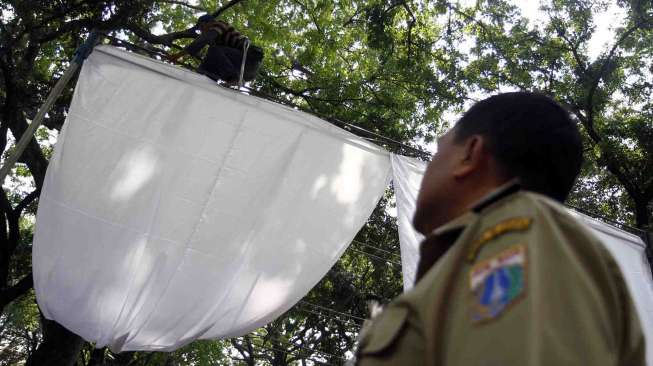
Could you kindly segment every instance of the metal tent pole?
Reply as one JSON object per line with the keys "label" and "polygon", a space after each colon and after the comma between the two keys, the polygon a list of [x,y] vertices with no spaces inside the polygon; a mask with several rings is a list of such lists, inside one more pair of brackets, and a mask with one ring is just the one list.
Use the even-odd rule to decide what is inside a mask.
{"label": "metal tent pole", "polygon": [[4,183],[6,177],[20,157],[26,148],[34,134],[37,128],[41,125],[46,113],[50,110],[56,100],[60,95],[67,84],[92,51],[99,38],[99,34],[93,30],[89,35],[86,41],[77,49],[69,67],[58,81],[50,92],[46,100],[40,108],[36,115],[22,135],[15,148],[14,152],[6,159],[5,163],[0,170],[0,183]]}

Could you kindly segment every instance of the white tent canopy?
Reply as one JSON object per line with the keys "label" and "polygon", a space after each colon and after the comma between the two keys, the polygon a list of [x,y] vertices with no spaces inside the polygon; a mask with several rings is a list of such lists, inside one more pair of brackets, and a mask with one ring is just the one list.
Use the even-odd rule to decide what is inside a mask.
{"label": "white tent canopy", "polygon": [[[582,214],[570,211],[581,221],[588,225],[612,254],[624,275],[626,282],[634,301],[646,337],[647,359],[649,365],[653,365],[653,279],[648,261],[645,254],[646,247],[641,238],[637,236]],[[405,279],[410,275],[413,279],[418,264],[419,248],[419,235],[410,224],[415,208],[415,200],[427,164],[419,160],[405,157],[394,157],[392,161],[394,172],[394,185],[397,192],[397,216],[400,233],[400,243],[402,254],[402,267]],[[414,280],[409,283],[404,283],[404,289],[412,288]]]}
{"label": "white tent canopy", "polygon": [[313,116],[270,102],[219,87],[203,76],[103,45],[97,48],[83,66],[68,117],[49,166],[39,206],[33,252],[34,281],[38,301],[44,315],[99,346],[109,345],[115,351],[138,350],[171,350],[198,338],[216,338],[242,335],[275,319],[299,300],[326,274],[371,214],[391,178],[389,154],[378,147]]}

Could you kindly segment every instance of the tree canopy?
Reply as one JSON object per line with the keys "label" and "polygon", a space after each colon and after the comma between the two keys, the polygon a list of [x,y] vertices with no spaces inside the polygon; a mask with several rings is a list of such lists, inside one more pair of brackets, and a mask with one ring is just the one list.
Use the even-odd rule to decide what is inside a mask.
{"label": "tree canopy", "polygon": [[[529,90],[547,93],[567,107],[582,129],[586,162],[569,204],[626,225],[650,230],[653,217],[653,3],[646,0],[544,0],[538,21],[523,16],[515,2],[507,0],[478,0],[473,2],[410,0],[199,0],[83,0],[8,0],[0,4],[0,150],[5,156],[12,152],[14,139],[20,138],[75,51],[92,29],[129,42],[131,46],[106,38],[111,43],[157,58],[177,51],[193,38],[196,16],[210,12],[229,22],[265,50],[265,59],[259,77],[249,85],[254,91],[303,108],[326,118],[344,121],[413,147],[424,149],[467,107],[482,96],[507,90]],[[6,183],[0,198],[0,364],[43,364],[128,364],[132,365],[221,364],[342,364],[351,354],[369,300],[387,301],[401,292],[401,269],[395,220],[391,215],[392,198],[389,192],[343,257],[305,299],[281,318],[246,336],[227,340],[196,342],[174,353],[126,353],[115,355],[105,349],[97,350],[57,324],[41,318],[33,296],[30,257],[34,217],[54,138],[63,125],[74,87],[70,84],[48,115]],[[597,27],[595,14],[611,5],[621,8],[626,16],[598,57],[591,57],[587,49]],[[381,138],[377,143],[392,151],[411,154],[416,152]],[[187,66],[199,64],[194,58]]]}

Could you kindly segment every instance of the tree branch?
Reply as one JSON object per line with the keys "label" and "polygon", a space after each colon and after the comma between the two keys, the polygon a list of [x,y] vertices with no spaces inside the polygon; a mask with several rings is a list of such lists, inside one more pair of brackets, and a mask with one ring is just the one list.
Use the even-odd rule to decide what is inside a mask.
{"label": "tree branch", "polygon": [[158,36],[153,34],[147,30],[143,29],[138,25],[134,23],[128,23],[125,28],[129,30],[137,36],[142,39],[150,43],[155,44],[162,44],[167,46],[176,48],[180,49],[181,47],[177,46],[172,43],[174,40],[186,38],[195,38],[197,35],[194,27],[192,27],[182,31],[169,33],[162,35]]}
{"label": "tree branch", "polygon": [[293,0],[293,1],[301,6],[308,14],[311,19],[313,23],[316,27],[319,33],[324,34],[324,32],[318,22],[313,11],[309,9],[307,5],[298,0]]}
{"label": "tree branch", "polygon": [[[568,45],[568,49],[572,54],[577,64],[577,69],[579,73],[586,73],[586,67],[585,63],[578,52],[579,42],[572,42],[565,34],[565,30],[560,28],[558,24],[552,21],[552,23],[557,32],[559,37],[565,41]],[[553,17],[550,13],[549,16]]]}
{"label": "tree branch", "polygon": [[24,209],[37,198],[39,197],[40,193],[40,189],[38,188],[26,195],[23,199],[13,210],[13,215],[19,217]]}
{"label": "tree branch", "polygon": [[165,3],[181,5],[195,10],[206,12],[206,9],[202,8],[203,7],[193,5],[183,1],[171,0],[159,0],[164,3]]}
{"label": "tree branch", "polygon": [[20,240],[20,235],[19,216],[14,215],[9,201],[4,190],[0,194],[0,204],[5,214],[1,219],[6,221],[6,228],[8,232],[6,240],[0,243],[0,288],[4,288],[8,284],[9,276],[10,259],[17,247]]}
{"label": "tree branch", "polygon": [[[32,136],[26,148],[19,158],[19,162],[25,163],[28,167],[33,177],[37,188],[41,188],[44,180],[48,162],[45,158],[41,149],[34,136]],[[17,118],[10,126],[10,130],[18,142],[28,126],[27,122],[22,118]]]}
{"label": "tree branch", "polygon": [[[153,44],[160,44],[179,49],[181,49],[181,47],[174,45],[173,41],[186,38],[195,38],[197,35],[195,26],[193,26],[181,31],[173,32],[157,36],[133,22],[129,22],[124,27],[129,30],[142,39]],[[211,15],[215,18],[230,8],[243,1],[244,0],[231,0],[230,2],[221,7],[213,13]]]}
{"label": "tree branch", "polygon": [[493,46],[495,51],[504,59],[511,69],[517,69],[517,66],[511,58],[507,56],[502,48],[497,44],[496,40],[488,28],[486,24],[461,10],[456,6],[447,3],[448,8],[468,20],[474,23],[480,27],[483,33],[487,36],[489,43]]}
{"label": "tree branch", "polygon": [[215,18],[219,17],[223,12],[243,1],[244,0],[231,0],[230,2],[223,6],[218,9],[213,13],[211,15]]}
{"label": "tree branch", "polygon": [[352,24],[358,21],[359,20],[355,19],[360,13],[361,11],[365,9],[366,8],[358,8],[354,13],[347,21],[343,23],[343,27],[347,27]]}
{"label": "tree branch", "polygon": [[411,56],[412,36],[412,30],[417,20],[415,16],[407,2],[404,2],[403,5],[404,8],[407,12],[411,19],[408,23],[407,45],[408,49],[407,52],[408,58],[409,63],[410,61]]}
{"label": "tree branch", "polygon": [[[618,47],[633,33],[641,26],[637,23],[623,33],[611,48],[603,62],[599,71],[592,82],[585,104],[587,115],[582,118],[578,112],[576,113],[585,128],[588,135],[595,144],[599,144],[602,140],[601,136],[595,128],[594,119],[595,114],[594,97],[600,81],[606,76],[605,74]],[[619,159],[607,150],[601,149],[602,154],[604,154],[603,158],[609,171],[621,182],[631,197],[635,200],[641,199],[642,193],[624,170],[628,170],[627,161],[619,161]]]}
{"label": "tree branch", "polygon": [[633,26],[624,32],[610,50],[607,56],[603,62],[599,71],[594,79],[589,91],[586,104],[588,115],[587,119],[589,130],[592,131],[591,137],[598,143],[602,138],[594,131],[594,116],[593,99],[599,83],[604,76],[617,48],[621,45],[622,42],[640,27],[640,23],[635,23]]}
{"label": "tree branch", "polygon": [[17,283],[13,286],[6,289],[0,292],[0,314],[7,305],[19,297],[27,293],[33,286],[33,278],[31,273],[24,277]]}

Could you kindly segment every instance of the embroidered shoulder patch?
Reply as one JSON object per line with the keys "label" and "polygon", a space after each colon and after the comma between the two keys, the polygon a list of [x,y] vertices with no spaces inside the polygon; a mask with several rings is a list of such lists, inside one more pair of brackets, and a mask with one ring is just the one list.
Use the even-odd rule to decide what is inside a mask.
{"label": "embroidered shoulder patch", "polygon": [[513,218],[503,221],[492,227],[486,230],[481,234],[480,238],[473,243],[467,255],[467,260],[470,262],[474,261],[481,247],[490,241],[506,233],[514,231],[523,231],[528,229],[532,222],[532,218],[517,217],[519,218]]}
{"label": "embroidered shoulder patch", "polygon": [[473,300],[472,309],[472,322],[481,322],[495,318],[505,311],[508,307],[525,295],[526,287],[527,253],[525,245],[516,245],[496,255],[473,266],[469,274],[469,282]]}

